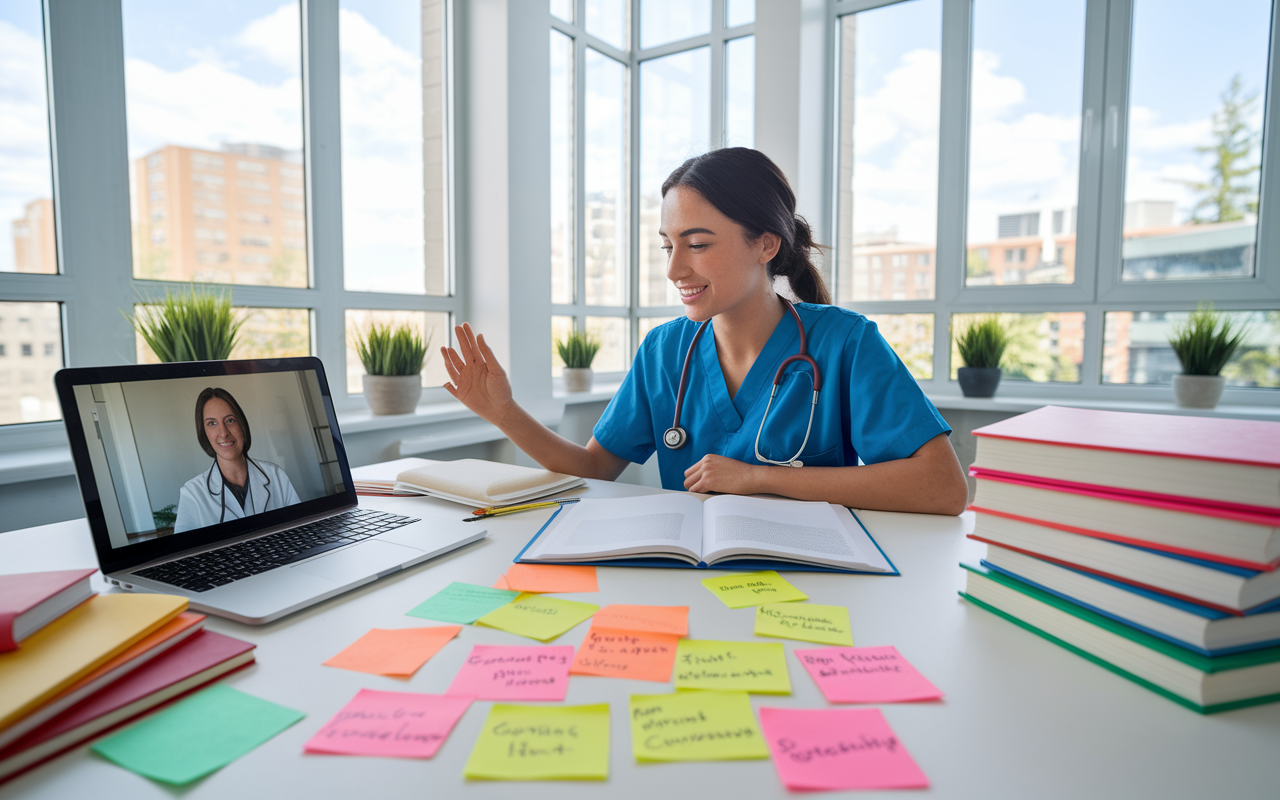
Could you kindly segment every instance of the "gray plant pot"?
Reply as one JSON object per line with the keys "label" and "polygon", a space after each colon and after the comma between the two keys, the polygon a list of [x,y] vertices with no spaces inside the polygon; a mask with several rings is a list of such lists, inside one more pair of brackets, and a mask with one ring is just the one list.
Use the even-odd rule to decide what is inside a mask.
{"label": "gray plant pot", "polygon": [[1220,399],[1225,385],[1225,380],[1221,375],[1212,376],[1179,374],[1174,376],[1173,383],[1177,407],[1187,408],[1210,409],[1215,408]]}
{"label": "gray plant pot", "polygon": [[590,368],[571,368],[565,367],[563,370],[563,378],[566,392],[590,392],[593,380],[593,370]]}
{"label": "gray plant pot", "polygon": [[363,387],[366,400],[374,415],[391,415],[412,413],[416,407],[422,391],[420,374],[401,376],[382,376],[365,374],[363,378]]}
{"label": "gray plant pot", "polygon": [[959,367],[958,372],[958,379],[963,395],[967,397],[986,398],[994,396],[1001,378],[1001,369],[997,367],[987,368]]}

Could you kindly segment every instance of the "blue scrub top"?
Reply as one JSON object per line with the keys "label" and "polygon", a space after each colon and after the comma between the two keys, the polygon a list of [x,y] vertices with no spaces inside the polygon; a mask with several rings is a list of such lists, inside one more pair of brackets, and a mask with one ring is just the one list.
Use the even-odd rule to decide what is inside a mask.
{"label": "blue scrub top", "polygon": [[[780,362],[799,351],[799,334],[791,314],[784,315],[734,397],[730,397],[719,363],[713,327],[700,339],[692,359],[680,425],[689,433],[689,442],[679,451],[662,445],[662,434],[671,426],[682,364],[699,324],[683,317],[655,328],[647,335],[622,386],[593,430],[596,440],[608,451],[631,462],[644,463],[657,450],[663,488],[682,491],[685,471],[709,452],[756,465],[755,442]],[[807,466],[847,466],[906,458],[935,436],[952,431],[875,326],[862,315],[834,306],[799,303],[794,304],[807,331],[809,353],[821,367],[823,382],[809,438],[799,458]],[[812,371],[808,364],[793,362],[789,367],[760,438],[760,453],[773,460],[789,460],[801,447],[812,402]]]}

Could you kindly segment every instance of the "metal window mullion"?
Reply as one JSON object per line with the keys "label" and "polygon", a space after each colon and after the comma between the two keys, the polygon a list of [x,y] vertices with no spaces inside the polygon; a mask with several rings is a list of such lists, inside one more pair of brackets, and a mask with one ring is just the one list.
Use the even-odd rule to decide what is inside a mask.
{"label": "metal window mullion", "polygon": [[627,354],[628,365],[635,350],[639,345],[639,319],[642,314],[639,293],[640,280],[639,201],[640,186],[639,175],[640,153],[640,74],[638,54],[639,50],[639,14],[640,0],[632,0],[628,9],[628,30],[630,49],[628,56],[628,167],[629,183],[627,191],[628,195],[629,240],[628,244],[630,297],[628,306],[633,318],[630,325],[632,339]]}
{"label": "metal window mullion", "polygon": [[708,33],[668,43],[650,48],[641,52],[637,52],[635,57],[639,61],[651,60],[702,47],[709,46],[712,42],[712,35]]}
{"label": "metal window mullion", "polygon": [[1264,101],[1264,121],[1261,144],[1262,155],[1257,228],[1258,232],[1255,259],[1255,273],[1260,283],[1269,288],[1272,297],[1280,297],[1280,268],[1273,253],[1280,249],[1280,155],[1272,151],[1271,143],[1280,140],[1280,38],[1277,34],[1277,24],[1280,20],[1280,0],[1272,0],[1271,33],[1269,45],[1268,73]]}
{"label": "metal window mullion", "polygon": [[840,0],[831,6],[835,17],[844,16],[853,13],[857,13],[903,2],[903,0]]}
{"label": "metal window mullion", "polygon": [[709,120],[710,128],[708,139],[709,149],[716,149],[724,146],[726,141],[725,128],[727,94],[725,84],[728,77],[725,62],[725,43],[724,36],[725,0],[711,0],[712,20],[709,45],[710,49],[710,109]]}
{"label": "metal window mullion", "polygon": [[[577,309],[585,308],[586,292],[586,231],[585,166],[586,46],[583,36],[574,37],[574,62],[573,67],[574,83],[573,100],[574,104],[573,141],[575,224],[574,272],[575,280],[574,304]],[[585,331],[585,320],[582,314],[577,314],[576,330]]]}

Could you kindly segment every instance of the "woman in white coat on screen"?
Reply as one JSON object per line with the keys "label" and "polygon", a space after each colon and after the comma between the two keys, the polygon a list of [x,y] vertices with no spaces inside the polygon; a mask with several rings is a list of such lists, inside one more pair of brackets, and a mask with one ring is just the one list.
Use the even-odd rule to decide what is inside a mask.
{"label": "woman in white coat on screen", "polygon": [[299,498],[285,471],[274,463],[252,459],[248,456],[252,440],[250,427],[240,406],[231,394],[224,389],[211,387],[201,391],[195,406],[197,437],[202,449],[214,460],[210,467],[185,483],[180,492],[175,533],[197,529],[299,503]]}

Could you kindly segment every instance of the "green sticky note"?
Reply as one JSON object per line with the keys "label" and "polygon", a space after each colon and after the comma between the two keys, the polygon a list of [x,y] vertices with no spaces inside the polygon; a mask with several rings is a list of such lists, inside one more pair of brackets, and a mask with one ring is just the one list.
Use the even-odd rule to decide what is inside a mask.
{"label": "green sticky note", "polygon": [[681,639],[677,646],[675,673],[675,688],[680,689],[735,691],[774,694],[790,694],[790,684],[784,649],[782,644]]}
{"label": "green sticky note", "polygon": [[517,599],[518,592],[458,582],[454,582],[405,614],[406,615],[458,624],[470,624],[487,614]]}
{"label": "green sticky note", "polygon": [[478,619],[477,624],[496,628],[544,642],[552,640],[590,617],[600,609],[598,605],[523,593],[516,601],[503,606]]}
{"label": "green sticky note", "polygon": [[754,629],[756,635],[786,638],[835,645],[854,646],[848,612],[846,607],[799,603],[777,603],[758,606]]}
{"label": "green sticky note", "polygon": [[775,571],[764,571],[754,573],[719,576],[703,579],[701,583],[730,608],[741,608],[763,604],[803,600],[808,600],[807,596],[783,578]]}
{"label": "green sticky note", "polygon": [[505,780],[604,780],[608,778],[609,755],[609,704],[573,706],[541,706],[494,704],[464,769],[464,775],[469,778]]}
{"label": "green sticky note", "polygon": [[92,749],[120,766],[152,779],[175,785],[183,785],[209,774],[246,754],[303,718],[305,714],[255,697],[220,684],[199,692],[93,745]]}
{"label": "green sticky note", "polygon": [[633,751],[637,761],[700,761],[768,758],[769,751],[756,722],[748,695],[743,692],[694,691],[659,695],[631,695],[630,711]]}

